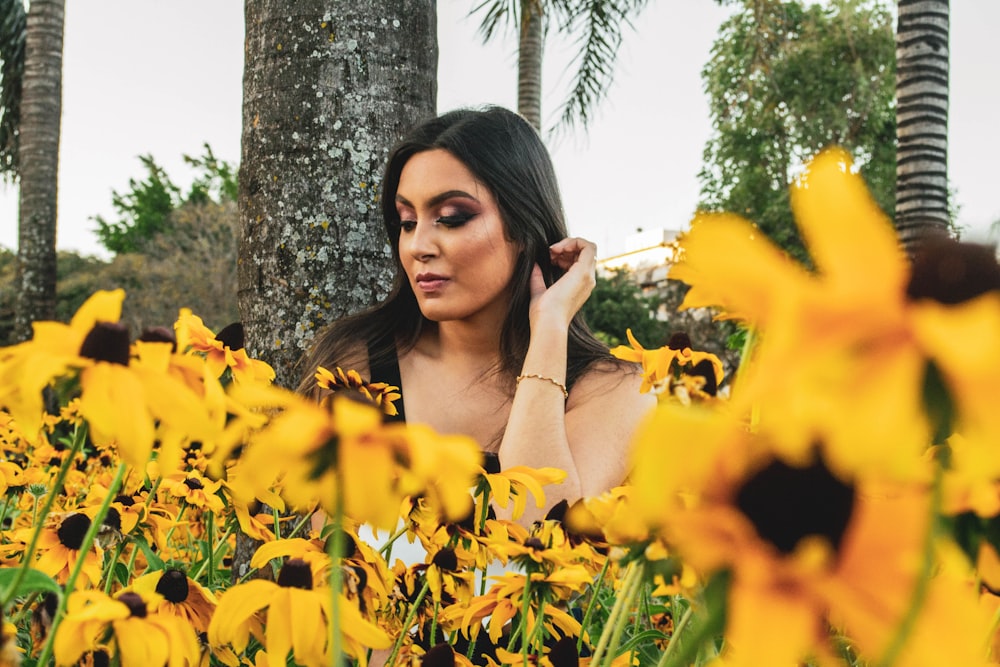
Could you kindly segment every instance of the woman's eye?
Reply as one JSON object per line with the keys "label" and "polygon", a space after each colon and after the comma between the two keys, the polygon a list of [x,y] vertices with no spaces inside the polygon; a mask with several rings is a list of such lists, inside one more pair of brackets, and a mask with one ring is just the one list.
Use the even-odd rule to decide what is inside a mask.
{"label": "woman's eye", "polygon": [[447,227],[458,227],[465,224],[475,216],[473,214],[463,213],[446,216],[441,216],[434,221]]}
{"label": "woman's eye", "polygon": [[406,232],[412,232],[416,225],[416,221],[408,220],[400,220],[399,225],[401,231]]}

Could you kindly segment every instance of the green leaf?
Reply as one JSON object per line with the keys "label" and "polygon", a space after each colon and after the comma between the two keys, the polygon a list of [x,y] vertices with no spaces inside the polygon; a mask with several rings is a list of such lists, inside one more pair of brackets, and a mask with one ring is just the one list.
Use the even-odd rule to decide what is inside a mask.
{"label": "green leaf", "polygon": [[11,597],[9,589],[13,584],[20,568],[0,568],[0,595],[3,599],[20,596],[36,592],[41,593],[53,593],[57,595],[62,595],[62,588],[56,581],[46,574],[37,570],[29,569]]}
{"label": "green leaf", "polygon": [[151,570],[160,570],[165,569],[164,561],[154,552],[144,536],[140,535],[136,535],[132,537],[134,542],[142,551],[145,556]]}

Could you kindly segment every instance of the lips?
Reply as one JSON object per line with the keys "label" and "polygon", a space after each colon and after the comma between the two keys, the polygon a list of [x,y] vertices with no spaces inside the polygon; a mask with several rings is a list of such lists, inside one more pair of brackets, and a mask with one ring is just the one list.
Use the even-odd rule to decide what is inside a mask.
{"label": "lips", "polygon": [[420,290],[425,293],[435,292],[441,289],[449,280],[447,277],[438,274],[428,273],[420,273],[415,278],[415,283]]}

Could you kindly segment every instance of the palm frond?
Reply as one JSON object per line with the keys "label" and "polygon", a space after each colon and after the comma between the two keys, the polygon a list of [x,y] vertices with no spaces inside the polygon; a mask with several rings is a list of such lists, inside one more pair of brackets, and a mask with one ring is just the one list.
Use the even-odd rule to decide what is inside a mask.
{"label": "palm frond", "polygon": [[550,4],[560,33],[577,35],[578,54],[571,65],[576,69],[570,92],[561,109],[559,121],[552,130],[568,129],[579,123],[586,128],[592,117],[593,111],[606,95],[613,77],[614,68],[625,30],[633,28],[632,19],[648,4],[648,0],[556,0]]}
{"label": "palm frond", "polygon": [[488,42],[499,27],[519,26],[520,6],[519,0],[484,0],[469,12],[469,16],[484,14],[477,30],[482,37],[484,42]]}
{"label": "palm frond", "polygon": [[26,16],[23,0],[0,0],[0,176],[9,180],[15,179],[18,172],[18,148],[21,88],[24,68],[24,57],[26,26]]}

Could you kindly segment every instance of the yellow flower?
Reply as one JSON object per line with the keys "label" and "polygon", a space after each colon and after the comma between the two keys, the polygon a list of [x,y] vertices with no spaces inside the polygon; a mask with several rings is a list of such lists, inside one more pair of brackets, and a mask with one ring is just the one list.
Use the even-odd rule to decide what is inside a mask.
{"label": "yellow flower", "polygon": [[242,325],[238,323],[231,324],[216,334],[206,327],[201,318],[193,314],[190,309],[182,308],[175,326],[178,348],[183,352],[191,351],[204,355],[207,365],[215,378],[221,378],[226,370],[229,370],[234,381],[239,383],[256,382],[270,383],[275,378],[275,372],[266,362],[250,358],[244,348],[244,334]]}
{"label": "yellow flower", "polygon": [[[297,664],[320,667],[329,664],[326,643],[330,613],[330,591],[323,589],[314,589],[311,567],[300,559],[291,559],[284,564],[275,582],[258,579],[234,586],[222,594],[208,631],[209,642],[213,647],[231,643],[238,653],[246,648],[251,633],[259,636],[266,648],[269,663],[284,664],[289,651]],[[381,629],[365,620],[355,606],[341,594],[339,598],[339,617],[346,650],[364,665],[367,648],[387,648],[391,643],[389,638]]]}
{"label": "yellow flower", "polygon": [[163,598],[156,608],[157,613],[175,616],[194,629],[197,634],[206,633],[212,616],[216,607],[216,600],[214,595],[179,569],[172,568],[162,571],[148,573],[134,580],[129,588],[137,593],[144,599],[152,599],[155,593]]}
{"label": "yellow flower", "polygon": [[379,407],[388,416],[394,416],[398,414],[393,402],[400,398],[399,388],[385,383],[378,382],[366,383],[356,371],[352,370],[345,371],[338,366],[333,373],[323,367],[319,367],[315,375],[316,385],[322,390],[321,394],[331,394],[345,390],[355,392]]}
{"label": "yellow flower", "polygon": [[470,437],[439,435],[425,425],[385,424],[377,407],[336,394],[328,407],[275,387],[234,386],[234,394],[247,405],[284,409],[262,430],[253,434],[243,453],[230,484],[235,496],[247,499],[270,488],[280,480],[283,496],[293,507],[310,509],[318,502],[329,515],[337,515],[338,503],[349,518],[389,530],[397,524],[402,498],[421,493],[438,503],[445,515],[454,519],[465,515],[472,502],[469,494],[479,458],[479,448]]}
{"label": "yellow flower", "polygon": [[714,354],[692,350],[690,338],[684,333],[674,333],[665,346],[651,350],[645,349],[632,334],[631,329],[627,329],[626,334],[631,347],[621,345],[612,349],[610,353],[621,359],[642,364],[643,376],[640,393],[646,393],[652,390],[660,395],[665,392],[669,395],[671,385],[682,372],[696,373],[704,379],[701,387],[706,393],[714,396],[722,382],[724,374],[723,364]]}
{"label": "yellow flower", "polygon": [[522,516],[525,510],[529,493],[534,497],[536,507],[541,508],[545,506],[545,494],[542,487],[546,485],[560,484],[565,480],[566,471],[555,468],[532,468],[524,466],[513,466],[501,470],[496,457],[487,455],[484,467],[480,469],[480,481],[474,493],[478,496],[488,488],[494,503],[501,508],[507,508],[513,499],[512,518],[516,520]]}
{"label": "yellow flower", "polygon": [[[761,334],[752,359],[733,391],[734,409],[748,415],[752,410],[786,460],[806,461],[813,442],[821,442],[827,463],[842,472],[866,467],[897,478],[916,479],[924,470],[919,458],[932,433],[921,402],[927,356],[915,343],[906,291],[910,275],[909,263],[899,246],[893,226],[873,200],[845,152],[832,149],[817,155],[791,190],[791,203],[797,222],[816,269],[809,272],[774,246],[749,222],[730,214],[697,216],[681,243],[681,258],[670,275],[691,285],[682,307],[715,306],[745,321]],[[846,414],[859,427],[852,430],[841,428]]]}
{"label": "yellow flower", "polygon": [[[827,466],[817,445],[809,461],[785,461],[771,445],[768,432],[749,433],[743,425],[722,412],[660,404],[653,419],[637,437],[633,476],[638,510],[689,565],[705,578],[729,572],[726,611],[726,665],[794,664],[807,656],[830,651],[828,625],[844,629],[865,659],[878,659],[888,649],[913,602],[931,520],[931,495],[924,484],[877,484],[859,476],[846,477]],[[930,580],[930,598],[920,610],[919,623],[956,625],[940,615],[975,616],[975,600],[967,589],[941,576]],[[954,630],[947,642],[958,664],[983,664],[977,652],[979,628],[973,623],[963,630]],[[910,633],[901,664],[929,666],[936,663],[920,656],[939,653],[926,644],[943,641],[939,634]]]}
{"label": "yellow flower", "polygon": [[178,617],[159,614],[156,610],[161,598],[154,594],[146,598],[134,592],[126,591],[113,598],[95,590],[70,594],[67,607],[67,614],[57,629],[54,647],[56,662],[59,666],[76,664],[84,653],[98,648],[100,638],[107,630],[111,629],[120,662],[125,665],[167,665],[171,667],[181,667],[198,664],[199,648],[195,632]]}
{"label": "yellow flower", "polygon": [[206,509],[216,513],[222,513],[226,506],[218,494],[222,484],[222,480],[212,480],[205,477],[196,471],[192,471],[185,474],[175,474],[161,479],[159,488],[161,492],[175,499],[183,500],[189,504],[202,509]]}
{"label": "yellow flower", "polygon": [[[60,516],[56,516],[41,529],[37,547],[37,559],[32,566],[54,578],[57,582],[65,584],[74,565],[81,556],[80,550],[85,536],[91,525],[91,520],[84,512],[77,512]],[[80,578],[76,582],[77,588],[99,585],[101,578],[101,566],[103,551],[95,544],[86,552]]]}
{"label": "yellow flower", "polygon": [[79,385],[79,415],[89,423],[89,434],[97,446],[115,445],[130,464],[139,468],[149,459],[158,429],[184,429],[190,437],[206,438],[213,432],[202,398],[168,371],[171,344],[162,342],[150,343],[138,349],[143,353],[133,359],[127,327],[119,322],[124,290],[97,292],[81,306],[68,325],[57,322],[34,322],[34,337],[29,341],[0,351],[0,400],[28,433],[35,433],[43,421],[42,390],[53,380],[66,377],[77,377]]}

